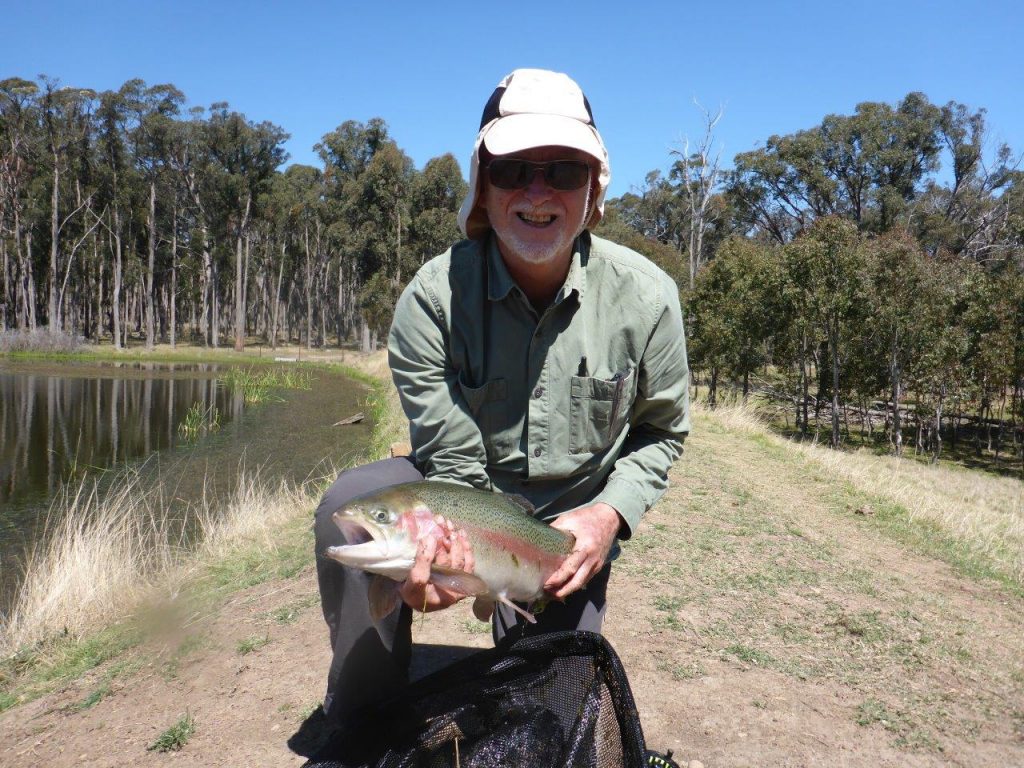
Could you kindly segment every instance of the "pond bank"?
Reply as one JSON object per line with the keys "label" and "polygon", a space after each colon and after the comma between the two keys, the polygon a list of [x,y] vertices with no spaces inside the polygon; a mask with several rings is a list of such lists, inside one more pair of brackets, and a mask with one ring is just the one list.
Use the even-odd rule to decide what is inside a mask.
{"label": "pond bank", "polygon": [[[0,655],[29,654],[41,643],[48,646],[58,634],[71,640],[86,638],[106,624],[120,620],[154,595],[177,593],[199,564],[209,566],[218,554],[230,550],[233,537],[243,546],[278,545],[272,538],[277,528],[292,518],[308,514],[325,482],[331,481],[340,467],[374,454],[374,444],[388,444],[375,427],[382,400],[365,370],[374,368],[348,353],[345,367],[324,354],[315,364],[319,375],[343,375],[358,382],[359,393],[352,403],[337,403],[326,388],[304,393],[306,418],[300,423],[287,403],[269,403],[256,409],[249,420],[249,441],[255,440],[264,449],[261,455],[243,438],[225,431],[196,455],[167,461],[162,469],[156,461],[126,470],[100,489],[84,486],[69,493],[48,547],[37,551],[29,565],[20,601],[0,627]],[[170,521],[166,510],[192,486],[188,537]],[[366,410],[368,418],[353,426],[335,427],[334,422],[356,410]],[[316,449],[347,434],[344,451]],[[231,355],[231,362],[247,364],[248,357]],[[186,541],[202,542],[197,548]]]}

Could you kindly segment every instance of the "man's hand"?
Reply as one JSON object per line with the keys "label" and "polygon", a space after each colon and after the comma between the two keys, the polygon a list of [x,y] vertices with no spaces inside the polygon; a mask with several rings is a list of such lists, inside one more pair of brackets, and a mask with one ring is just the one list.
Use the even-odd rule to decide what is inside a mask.
{"label": "man's hand", "polygon": [[575,536],[575,547],[557,571],[552,574],[544,585],[544,590],[561,600],[585,586],[594,575],[604,567],[608,554],[620,529],[622,519],[613,507],[602,502],[576,509],[561,515],[551,522],[552,527],[571,533]]}
{"label": "man's hand", "polygon": [[415,610],[429,612],[446,608],[464,598],[464,594],[437,586],[429,582],[431,566],[435,564],[472,573],[475,565],[471,546],[463,531],[455,529],[449,521],[439,515],[434,521],[445,531],[442,537],[427,536],[420,541],[414,564],[406,580],[401,586],[399,591],[404,602]]}

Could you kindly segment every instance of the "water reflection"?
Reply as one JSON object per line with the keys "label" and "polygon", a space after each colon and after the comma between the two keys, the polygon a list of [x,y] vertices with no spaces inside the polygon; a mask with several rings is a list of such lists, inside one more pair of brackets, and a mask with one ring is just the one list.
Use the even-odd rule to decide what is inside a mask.
{"label": "water reflection", "polygon": [[[168,515],[186,520],[190,504],[224,498],[236,488],[239,473],[256,471],[269,484],[282,480],[294,483],[322,475],[329,478],[364,450],[373,425],[367,420],[341,429],[332,424],[365,408],[366,387],[325,369],[314,372],[310,389],[289,390],[243,413],[243,395],[217,383],[233,366],[221,365],[126,363],[115,365],[21,362],[0,359],[0,624],[10,606],[21,577],[25,554],[39,539],[48,516],[59,517],[68,505],[59,504],[62,492],[74,496],[77,489],[98,483],[100,492],[123,481],[125,468],[138,477],[139,493],[162,499]],[[218,410],[220,430],[188,443],[178,433],[178,426],[195,405],[204,410]]]}
{"label": "water reflection", "polygon": [[0,367],[0,510],[9,525],[18,510],[54,495],[63,481],[86,470],[108,468],[174,445],[179,439],[178,426],[196,403],[205,413],[217,413],[222,424],[242,415],[243,399],[217,383],[215,366],[161,367],[150,365],[111,369],[62,367],[60,371],[32,372]]}

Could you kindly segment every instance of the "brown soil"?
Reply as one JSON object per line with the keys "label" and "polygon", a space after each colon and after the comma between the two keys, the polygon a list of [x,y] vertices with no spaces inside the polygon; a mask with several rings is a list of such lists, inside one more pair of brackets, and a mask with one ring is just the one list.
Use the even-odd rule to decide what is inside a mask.
{"label": "brown soil", "polygon": [[[619,654],[629,676],[649,747],[673,751],[681,766],[697,760],[705,766],[1024,766],[1024,600],[994,583],[962,575],[949,565],[896,544],[848,489],[839,489],[775,441],[730,433],[708,417],[701,417],[672,478],[673,488],[649,515],[613,570],[605,635]],[[292,579],[261,584],[236,595],[216,613],[183,629],[187,651],[173,644],[136,651],[141,667],[111,679],[108,694],[86,709],[80,704],[104,685],[109,664],[58,691],[0,714],[0,766],[277,766],[302,765],[285,743],[319,701],[329,660],[326,628],[319,614],[312,564]],[[415,623],[419,672],[467,649],[490,647],[490,636],[463,604]],[[159,753],[146,748],[187,710],[194,717],[195,733],[180,752]],[[244,655],[238,644],[253,637],[268,641]]]}

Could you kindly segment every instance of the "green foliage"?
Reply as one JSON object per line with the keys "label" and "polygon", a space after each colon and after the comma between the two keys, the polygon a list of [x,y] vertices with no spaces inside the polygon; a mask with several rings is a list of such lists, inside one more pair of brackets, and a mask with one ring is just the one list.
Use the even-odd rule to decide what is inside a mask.
{"label": "green foliage", "polygon": [[[769,343],[773,332],[783,325],[789,310],[784,304],[784,271],[779,249],[741,238],[733,238],[724,243],[715,259],[699,274],[694,291],[687,301],[687,314],[690,338],[689,352],[692,365],[713,371],[712,379],[716,382],[719,374],[731,375],[747,382],[752,372],[766,363],[770,355]],[[715,395],[713,384],[709,399],[714,403]]]}
{"label": "green foliage", "polygon": [[191,713],[187,712],[180,717],[178,721],[163,732],[157,738],[147,749],[148,751],[167,752],[180,751],[194,734],[196,726],[194,718]]}
{"label": "green foliage", "polygon": [[[284,332],[310,347],[325,344],[332,333],[341,345],[369,321],[379,334],[385,319],[380,303],[403,287],[417,266],[460,238],[454,219],[466,185],[452,155],[432,159],[420,174],[389,135],[385,120],[345,121],[316,144],[323,167],[293,165],[284,170],[286,131],[270,122],[249,119],[223,102],[186,109],[184,94],[172,85],[129,80],[118,89],[98,93],[43,77],[36,83],[16,78],[0,81],[0,141],[7,149],[0,164],[0,234],[13,271],[0,305],[4,327],[31,330],[49,325],[54,331],[78,329],[90,342],[110,335],[118,348],[128,345],[134,332],[145,336],[146,347],[190,333],[208,345],[218,347],[228,330],[240,349],[254,333],[276,346]],[[127,295],[141,296],[145,318],[138,331],[126,311]],[[378,274],[391,284],[385,294],[365,285]]]}
{"label": "green foliage", "polygon": [[231,391],[241,393],[246,404],[254,404],[270,400],[274,389],[310,389],[312,385],[312,374],[309,370],[269,368],[249,368],[231,367],[222,380]]}
{"label": "green foliage", "polygon": [[263,647],[271,642],[269,634],[265,635],[255,635],[239,641],[236,649],[239,655],[247,655]]}
{"label": "green foliage", "polygon": [[203,402],[196,401],[190,408],[178,426],[178,434],[185,440],[192,441],[203,435],[219,430],[220,426],[220,417],[218,409],[212,405],[204,408]]}

